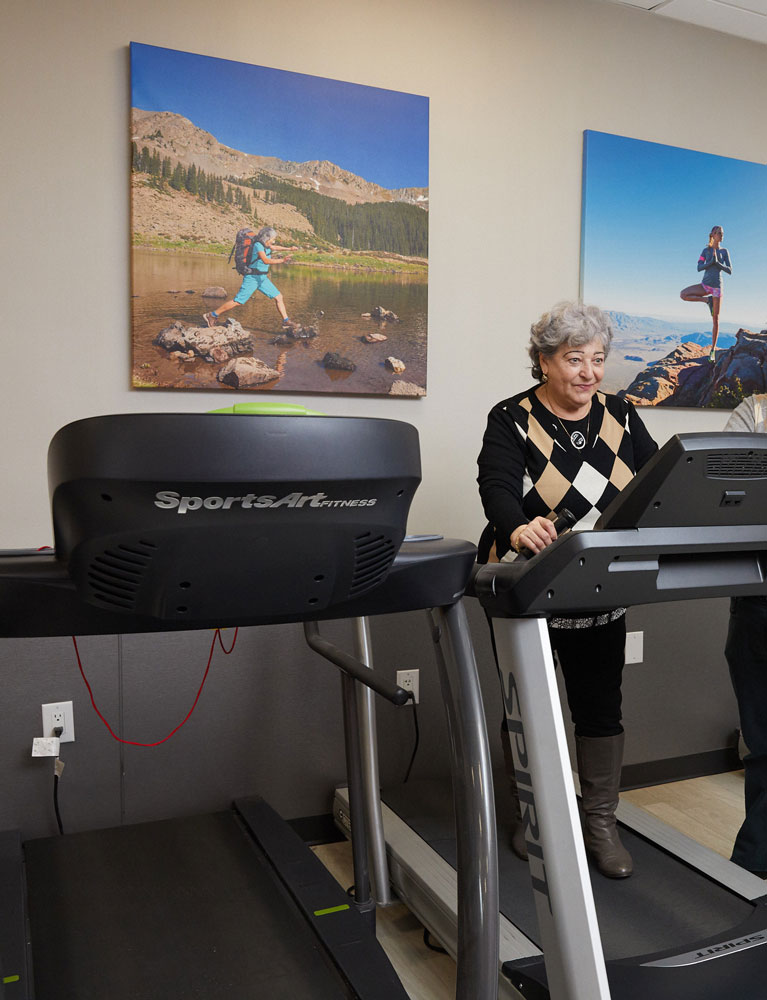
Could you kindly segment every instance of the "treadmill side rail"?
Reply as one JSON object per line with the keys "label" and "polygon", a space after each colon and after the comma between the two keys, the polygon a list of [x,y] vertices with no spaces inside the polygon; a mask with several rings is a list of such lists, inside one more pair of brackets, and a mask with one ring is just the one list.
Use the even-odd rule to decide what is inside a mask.
{"label": "treadmill side rail", "polygon": [[234,801],[234,806],[248,833],[257,843],[319,939],[325,947],[328,960],[332,960],[347,983],[352,984],[353,996],[373,1000],[407,1000],[407,994],[383,950],[369,930],[365,915],[360,913],[339,884],[305,844],[265,801],[254,796]]}

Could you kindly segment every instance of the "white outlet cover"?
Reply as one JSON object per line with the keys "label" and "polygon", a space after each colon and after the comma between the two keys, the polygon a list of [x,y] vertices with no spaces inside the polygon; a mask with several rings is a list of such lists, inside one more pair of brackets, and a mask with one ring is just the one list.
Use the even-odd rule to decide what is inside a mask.
{"label": "white outlet cover", "polygon": [[74,731],[73,704],[71,700],[62,702],[42,704],[42,725],[44,738],[50,738],[54,736],[53,730],[55,726],[54,717],[56,713],[61,712],[64,718],[64,729],[60,738],[60,743],[74,742],[75,738]]}

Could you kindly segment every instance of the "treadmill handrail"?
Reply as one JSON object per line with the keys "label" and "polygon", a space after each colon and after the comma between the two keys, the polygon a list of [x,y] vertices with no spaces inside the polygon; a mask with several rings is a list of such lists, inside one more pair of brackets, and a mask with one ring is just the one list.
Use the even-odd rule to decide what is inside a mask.
{"label": "treadmill handrail", "polygon": [[484,564],[475,568],[468,592],[479,598],[485,610],[493,617],[513,617],[570,613],[588,615],[611,607],[729,595],[767,594],[767,525],[734,525],[729,527],[645,528],[574,532],[562,536],[531,560]]}
{"label": "treadmill handrail", "polygon": [[353,656],[320,635],[318,623],[314,622],[304,622],[304,633],[307,644],[316,652],[351,677],[382,696],[395,705],[400,706],[405,705],[410,699],[410,695],[402,688],[371,670]]}

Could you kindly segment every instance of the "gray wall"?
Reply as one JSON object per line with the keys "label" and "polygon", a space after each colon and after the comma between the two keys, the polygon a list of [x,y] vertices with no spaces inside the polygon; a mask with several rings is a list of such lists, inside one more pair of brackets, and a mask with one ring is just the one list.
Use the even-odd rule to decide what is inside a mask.
{"label": "gray wall", "polygon": [[[6,680],[3,699],[8,723],[0,732],[0,828],[19,827],[29,836],[52,831],[52,760],[30,758],[32,736],[41,734],[40,703],[71,699],[74,703],[76,742],[62,745],[61,755],[66,765],[60,788],[61,811],[68,831],[186,814],[225,807],[233,796],[260,791],[288,817],[329,811],[330,788],[344,773],[339,681],[336,669],[305,648],[302,629],[296,625],[241,629],[235,650],[227,657],[217,648],[203,694],[191,719],[171,740],[158,747],[137,747],[116,743],[95,713],[77,667],[71,639],[0,640],[0,661]],[[80,638],[78,642],[85,671],[99,708],[117,734],[130,741],[153,742],[166,736],[188,713],[202,678],[214,632]],[[323,629],[328,636],[346,643],[349,627],[332,623]],[[224,633],[227,646],[233,633]]]}
{"label": "gray wall", "polygon": [[624,727],[626,731],[626,764],[632,764],[690,755],[732,746],[732,733],[739,725],[737,709],[723,652],[728,627],[729,603],[728,599],[708,599],[699,601],[662,604],[629,609],[627,625],[630,630],[644,630],[644,662],[625,667],[623,690]]}
{"label": "gray wall", "polygon": [[[20,828],[26,837],[55,833],[52,805],[52,760],[30,758],[32,737],[41,734],[40,703],[70,699],[74,701],[76,742],[61,746],[65,769],[60,788],[60,805],[67,832],[225,808],[234,796],[260,793],[288,818],[329,812],[333,788],[345,775],[339,680],[336,669],[306,648],[299,625],[241,629],[234,652],[227,657],[217,648],[205,689],[193,717],[168,743],[150,749],[116,743],[96,715],[77,668],[71,639],[0,640],[0,669],[3,673],[3,724],[0,729],[0,828]],[[645,663],[626,667],[624,707],[628,764],[722,748],[737,721],[721,652],[726,628],[726,601],[707,601],[632,609],[629,628],[645,628]],[[130,741],[151,742],[163,738],[188,713],[203,674],[213,632],[80,638],[82,662],[97,704],[117,734]],[[412,776],[432,777],[448,773],[448,743],[431,638],[424,612],[374,618],[371,625],[376,669],[394,680],[396,670],[416,665],[421,671],[420,746]],[[414,745],[412,711],[376,699],[383,784],[402,780]],[[466,602],[476,651],[494,760],[500,766],[499,726],[502,707],[486,624],[476,601]],[[351,651],[352,635],[348,622],[323,624],[321,632]]]}

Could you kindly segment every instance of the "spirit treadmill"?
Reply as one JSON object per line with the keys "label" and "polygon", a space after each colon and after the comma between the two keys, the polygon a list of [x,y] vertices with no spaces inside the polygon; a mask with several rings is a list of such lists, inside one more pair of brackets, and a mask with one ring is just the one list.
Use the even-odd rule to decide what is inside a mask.
{"label": "spirit treadmill", "polygon": [[[529,866],[511,855],[507,831],[499,833],[501,941],[505,996],[559,1000],[763,1000],[767,993],[767,902],[764,882],[624,802],[619,808],[623,839],[635,859],[635,874],[627,880],[608,880],[589,868],[584,848],[546,621],[548,615],[588,615],[611,607],[725,595],[767,594],[767,434],[684,434],[669,441],[605,512],[593,531],[564,534],[532,560],[476,567],[472,590],[492,620],[530,858]],[[439,814],[439,793],[407,786],[384,792],[385,820],[394,886],[424,922],[450,940],[451,929],[440,887],[449,861],[455,865],[449,815]],[[417,875],[429,863],[437,882],[426,887]],[[500,791],[498,803],[501,822],[505,795]]]}
{"label": "spirit treadmill", "polygon": [[[460,831],[458,998],[492,1000],[497,991],[497,877],[489,759],[475,665],[460,600],[475,560],[475,546],[456,540],[404,541],[407,512],[421,475],[417,433],[409,424],[388,420],[311,416],[132,414],[83,419],[61,429],[51,443],[48,460],[55,552],[0,552],[0,635],[12,637],[164,631],[303,621],[309,645],[343,669],[348,760],[355,770],[355,678],[400,704],[407,695],[319,636],[317,621],[432,608],[433,630],[451,737],[455,803]],[[355,907],[305,846],[261,799],[238,800],[232,812],[27,842],[24,848],[36,1000],[232,999],[357,997],[395,1000],[405,992],[375,940],[366,892]],[[0,990],[4,1000],[32,998],[20,873],[18,835],[0,835]],[[355,823],[355,887],[367,886],[364,822]]]}

